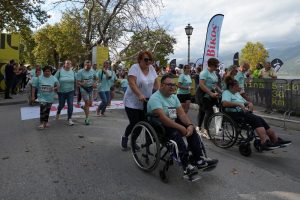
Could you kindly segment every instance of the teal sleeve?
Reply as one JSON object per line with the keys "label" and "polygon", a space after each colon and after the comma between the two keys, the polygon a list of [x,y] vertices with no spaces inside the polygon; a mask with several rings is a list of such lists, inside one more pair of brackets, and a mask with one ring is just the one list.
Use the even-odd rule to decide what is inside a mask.
{"label": "teal sleeve", "polygon": [[147,109],[148,111],[152,111],[158,109],[163,109],[163,107],[159,99],[155,98],[151,98],[148,103]]}
{"label": "teal sleeve", "polygon": [[179,84],[180,83],[183,83],[183,77],[185,77],[181,74],[178,79]]}
{"label": "teal sleeve", "polygon": [[175,96],[174,94],[175,98],[175,107],[178,108],[182,105],[181,104],[176,94]]}
{"label": "teal sleeve", "polygon": [[207,78],[207,74],[205,72],[201,72],[199,76],[199,79],[202,80],[206,80]]}
{"label": "teal sleeve", "polygon": [[231,97],[230,92],[226,90],[226,92],[225,90],[222,94],[222,102],[226,101],[227,102],[231,102]]}
{"label": "teal sleeve", "polygon": [[78,81],[81,81],[81,72],[78,72],[76,78]]}
{"label": "teal sleeve", "polygon": [[36,88],[38,88],[39,84],[38,83],[39,78],[35,77],[34,77],[32,82],[32,86]]}
{"label": "teal sleeve", "polygon": [[57,80],[58,79],[60,71],[59,69],[55,74],[54,76]]}

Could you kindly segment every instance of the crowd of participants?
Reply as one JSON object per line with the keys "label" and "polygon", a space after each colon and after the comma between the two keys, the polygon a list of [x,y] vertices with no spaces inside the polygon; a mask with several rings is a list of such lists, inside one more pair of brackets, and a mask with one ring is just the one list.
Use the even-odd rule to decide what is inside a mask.
{"label": "crowd of participants", "polygon": [[[215,58],[210,58],[205,69],[200,66],[193,69],[187,64],[181,69],[176,68],[168,69],[164,68],[158,69],[153,66],[153,58],[151,52],[144,51],[139,53],[136,63],[130,67],[129,71],[123,70],[113,70],[109,60],[105,61],[101,70],[87,59],[84,63],[82,69],[76,68],[72,71],[72,63],[67,59],[62,67],[54,72],[50,66],[36,67],[30,70],[19,69],[27,78],[30,73],[30,78],[25,80],[26,85],[31,80],[31,88],[32,101],[38,100],[40,104],[40,124],[38,128],[43,129],[49,126],[49,114],[54,98],[57,92],[59,105],[57,110],[56,119],[59,119],[61,111],[67,101],[68,109],[68,125],[75,125],[72,120],[74,95],[76,95],[78,105],[82,99],[84,103],[81,107],[85,114],[84,125],[90,125],[90,107],[99,94],[101,102],[96,111],[97,116],[105,116],[106,109],[110,104],[116,90],[115,83],[119,78],[124,96],[124,104],[129,123],[121,139],[121,150],[128,150],[128,139],[134,126],[139,122],[145,120],[145,111],[156,114],[166,130],[167,136],[178,144],[180,158],[182,161],[184,173],[190,173],[195,168],[187,162],[188,149],[181,137],[186,137],[189,147],[197,160],[196,167],[201,168],[216,164],[218,160],[204,158],[199,148],[199,137],[196,137],[197,132],[201,134],[205,131],[208,118],[214,113],[214,107],[220,105],[219,101],[232,118],[237,120],[242,117],[255,129],[261,141],[262,150],[269,150],[288,145],[292,142],[279,138],[262,117],[253,114],[253,105],[245,92],[245,82],[250,77],[277,79],[276,73],[268,62],[263,68],[259,63],[253,73],[249,72],[250,65],[246,62],[239,66],[231,66],[223,72],[219,71],[219,60]],[[195,126],[187,115],[191,102],[192,79],[196,80],[195,84],[197,90],[196,94],[199,106],[197,127]],[[5,77],[9,89],[13,81]],[[174,77],[178,77],[178,81],[174,82]],[[148,102],[147,109],[144,104]],[[159,81],[158,75],[162,76]]]}

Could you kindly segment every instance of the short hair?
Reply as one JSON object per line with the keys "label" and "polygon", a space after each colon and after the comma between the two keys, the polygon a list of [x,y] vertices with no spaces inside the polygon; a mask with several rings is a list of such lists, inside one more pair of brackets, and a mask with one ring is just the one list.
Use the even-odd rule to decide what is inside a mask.
{"label": "short hair", "polygon": [[43,71],[44,73],[47,69],[48,71],[49,69],[52,74],[52,67],[48,65],[47,65],[45,66],[44,66]]}
{"label": "short hair", "polygon": [[152,59],[153,61],[153,57],[151,52],[149,51],[142,51],[138,54],[137,61],[139,62],[143,59],[144,55],[147,55],[151,61]]}
{"label": "short hair", "polygon": [[185,69],[191,66],[189,65],[184,65],[183,69]]}
{"label": "short hair", "polygon": [[233,77],[229,76],[226,76],[224,80],[225,83],[227,88],[228,89],[237,84],[239,84],[237,80],[236,81]]}
{"label": "short hair", "polygon": [[209,67],[214,66],[218,66],[220,62],[219,61],[217,58],[209,58],[207,62],[207,63]]}
{"label": "short hair", "polygon": [[91,61],[89,60],[85,60],[84,62],[84,66],[85,65],[89,63],[91,63]]}
{"label": "short hair", "polygon": [[170,78],[171,79],[175,78],[173,74],[171,73],[166,73],[168,74],[164,74],[161,79],[161,84],[166,80],[164,79]]}

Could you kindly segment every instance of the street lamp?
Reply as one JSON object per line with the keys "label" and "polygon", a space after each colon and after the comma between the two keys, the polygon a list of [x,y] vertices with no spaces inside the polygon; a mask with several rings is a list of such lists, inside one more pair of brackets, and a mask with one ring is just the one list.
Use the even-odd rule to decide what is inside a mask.
{"label": "street lamp", "polygon": [[185,28],[186,35],[188,36],[188,66],[190,62],[190,35],[191,37],[193,30],[193,28],[189,23]]}

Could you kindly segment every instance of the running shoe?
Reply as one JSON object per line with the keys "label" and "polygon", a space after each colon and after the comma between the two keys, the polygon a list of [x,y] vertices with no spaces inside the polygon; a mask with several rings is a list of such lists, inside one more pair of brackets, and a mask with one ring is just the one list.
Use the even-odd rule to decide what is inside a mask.
{"label": "running shoe", "polygon": [[91,124],[89,118],[86,118],[85,121],[85,125],[90,125]]}
{"label": "running shoe", "polygon": [[69,126],[73,126],[74,125],[74,121],[73,123],[72,119],[70,119],[68,120]]}
{"label": "running shoe", "polygon": [[121,149],[124,151],[128,150],[128,137],[124,136],[122,136],[121,141]]}
{"label": "running shoe", "polygon": [[281,147],[280,146],[278,143],[275,144],[270,141],[271,140],[266,140],[266,142],[262,144],[261,145],[261,151],[266,150],[266,151],[271,150],[273,150]]}
{"label": "running shoe", "polygon": [[285,147],[291,144],[293,142],[286,140],[283,139],[279,137],[278,138],[277,145],[278,143],[281,147]]}

